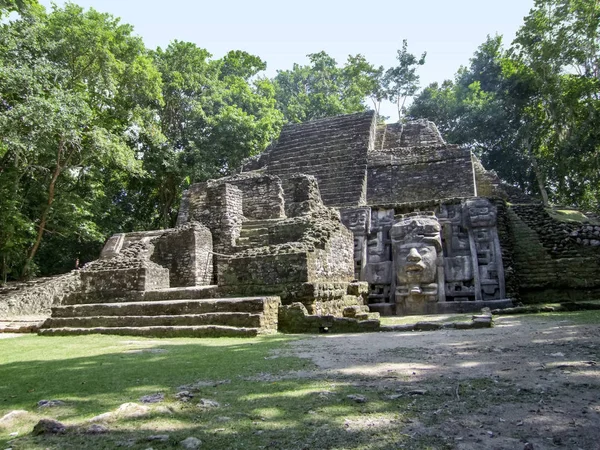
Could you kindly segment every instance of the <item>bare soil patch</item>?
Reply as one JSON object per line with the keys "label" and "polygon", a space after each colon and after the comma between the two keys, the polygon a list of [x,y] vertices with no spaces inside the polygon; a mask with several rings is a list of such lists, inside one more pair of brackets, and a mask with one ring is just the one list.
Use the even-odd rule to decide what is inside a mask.
{"label": "bare soil patch", "polygon": [[[311,372],[290,374],[290,376],[343,380],[367,391],[376,391],[385,399],[412,397],[410,405],[415,418],[404,430],[416,441],[435,438],[436,448],[477,449],[600,449],[600,326],[593,324],[583,324],[566,313],[561,315],[500,317],[495,319],[495,328],[467,331],[451,330],[417,333],[378,333],[312,336],[291,343],[285,353],[311,360],[318,368]],[[371,426],[352,422],[351,427]]]}

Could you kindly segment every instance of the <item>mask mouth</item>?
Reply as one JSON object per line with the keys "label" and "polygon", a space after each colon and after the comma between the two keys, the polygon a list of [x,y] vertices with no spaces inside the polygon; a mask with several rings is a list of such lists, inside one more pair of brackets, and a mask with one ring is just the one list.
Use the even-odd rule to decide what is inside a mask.
{"label": "mask mouth", "polygon": [[416,273],[421,272],[424,270],[424,266],[420,264],[409,264],[405,266],[405,272],[410,273]]}

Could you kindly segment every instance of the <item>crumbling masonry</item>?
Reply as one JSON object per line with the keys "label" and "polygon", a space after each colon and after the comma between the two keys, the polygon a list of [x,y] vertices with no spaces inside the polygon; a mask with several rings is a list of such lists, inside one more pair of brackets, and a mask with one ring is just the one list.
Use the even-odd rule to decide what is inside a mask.
{"label": "crumbling masonry", "polygon": [[277,331],[363,331],[380,329],[378,316],[475,311],[483,307],[500,308],[512,305],[512,299],[526,302],[551,293],[562,297],[556,300],[587,298],[600,292],[600,226],[591,223],[575,224],[557,221],[540,205],[485,170],[469,150],[445,143],[433,122],[379,125],[373,111],[284,126],[279,140],[258,156],[246,161],[240,174],[193,185],[184,194],[175,229],[115,235],[108,240],[99,259],[68,277],[63,292],[57,280],[49,297],[36,291],[0,304],[0,308],[52,310],[52,317],[43,325],[43,334],[112,333],[169,336],[245,336]]}

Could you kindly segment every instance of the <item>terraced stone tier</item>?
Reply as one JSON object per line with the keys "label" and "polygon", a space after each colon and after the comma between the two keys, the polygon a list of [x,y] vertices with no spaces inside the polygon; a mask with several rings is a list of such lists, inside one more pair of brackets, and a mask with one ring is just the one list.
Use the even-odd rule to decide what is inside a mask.
{"label": "terraced stone tier", "polygon": [[214,285],[208,285],[206,286],[180,287],[170,288],[148,291],[129,291],[116,294],[103,292],[83,293],[79,292],[71,294],[62,301],[62,305],[69,305],[99,303],[136,302],[144,302],[174,300],[187,299],[208,299],[213,298],[218,295],[218,286]]}
{"label": "terraced stone tier", "polygon": [[170,338],[179,337],[254,337],[260,334],[260,330],[256,328],[243,328],[224,326],[205,325],[203,326],[164,326],[142,327],[118,327],[70,328],[55,328],[41,329],[38,334],[46,336],[82,335],[95,334],[103,334]]}
{"label": "terraced stone tier", "polygon": [[72,317],[63,318],[63,317],[50,318],[45,322],[44,326],[50,328],[62,328],[66,327],[75,328],[116,327],[136,327],[159,326],[188,326],[211,325],[220,325],[240,327],[260,328],[263,327],[262,314],[226,312],[224,313],[191,314],[171,315],[127,316],[106,316]]}
{"label": "terraced stone tier", "polygon": [[[75,304],[53,307],[51,316],[42,326],[39,333],[45,335],[111,334],[162,337],[208,337],[231,336],[250,336],[277,332],[279,297],[245,297],[239,298],[158,300],[134,302]],[[180,289],[178,293],[194,291]]]}

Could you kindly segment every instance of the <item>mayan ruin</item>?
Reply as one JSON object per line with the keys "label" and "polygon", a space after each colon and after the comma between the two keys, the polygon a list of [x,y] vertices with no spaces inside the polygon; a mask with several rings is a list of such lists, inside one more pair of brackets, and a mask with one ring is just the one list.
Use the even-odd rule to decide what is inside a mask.
{"label": "mayan ruin", "polygon": [[493,173],[487,171],[468,149],[446,143],[433,123],[423,120],[401,124],[379,125],[373,111],[284,126],[280,138],[263,153],[245,162],[241,173],[192,185],[184,195],[175,228],[114,235],[107,241],[98,260],[53,281],[53,289],[28,288],[3,305],[7,312],[34,313],[53,310],[39,331],[44,335],[106,333],[166,336],[251,336],[262,333],[384,330],[378,317],[449,313],[478,312],[485,308],[494,310],[532,302],[552,292],[577,301],[593,298],[600,291],[599,226],[567,224],[552,218],[542,205],[501,182]]}

